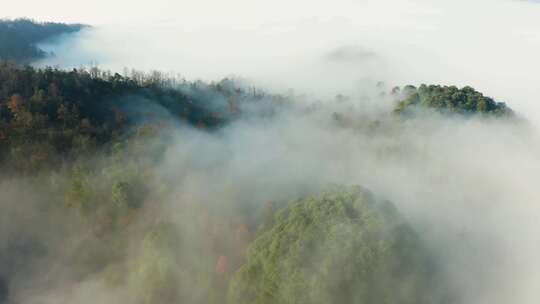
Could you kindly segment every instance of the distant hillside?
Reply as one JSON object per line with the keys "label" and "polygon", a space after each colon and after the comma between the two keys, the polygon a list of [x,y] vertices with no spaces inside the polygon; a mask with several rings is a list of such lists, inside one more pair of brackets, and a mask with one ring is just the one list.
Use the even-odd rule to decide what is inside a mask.
{"label": "distant hillside", "polygon": [[0,20],[0,59],[24,63],[45,57],[47,53],[39,48],[37,44],[59,35],[69,33],[73,33],[81,30],[86,25],[78,24],[70,24],[46,22],[38,22],[28,19],[17,19],[13,20]]}

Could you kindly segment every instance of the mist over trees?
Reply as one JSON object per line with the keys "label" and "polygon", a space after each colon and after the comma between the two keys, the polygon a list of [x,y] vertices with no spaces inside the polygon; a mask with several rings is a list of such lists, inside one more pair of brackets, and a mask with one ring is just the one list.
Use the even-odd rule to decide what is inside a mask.
{"label": "mist over trees", "polygon": [[[399,210],[399,203],[385,200],[387,192],[375,193],[361,186],[325,185],[332,178],[342,182],[347,160],[366,163],[428,166],[427,153],[414,137],[426,130],[401,118],[421,107],[430,118],[443,121],[442,127],[428,120],[426,125],[435,129],[462,122],[461,118],[508,120],[513,116],[511,108],[468,87],[461,88],[434,85],[408,86],[388,92],[381,87],[376,98],[391,100],[391,106],[381,113],[372,112],[354,97],[340,95],[332,100],[319,101],[304,97],[268,93],[231,78],[216,82],[191,81],[160,72],[109,72],[96,67],[75,69],[39,68],[3,61],[0,65],[0,227],[0,303],[84,303],[89,300],[105,303],[167,304],[171,303],[230,304],[370,303],[451,304],[463,303],[455,283],[419,227]],[[35,44],[58,34],[77,32],[83,26],[33,22],[25,19],[0,22],[0,58],[24,62],[46,56]],[[378,179],[377,168],[365,166],[366,175]],[[366,143],[360,150],[346,151],[359,142]]]}
{"label": "mist over trees", "polygon": [[36,69],[28,66],[22,67],[7,63],[0,63],[0,140],[2,144],[0,155],[4,169],[8,167],[18,172],[32,172],[40,168],[54,168],[61,159],[74,159],[78,154],[90,153],[128,135],[135,127],[149,124],[164,127],[168,124],[186,124],[201,129],[215,129],[237,119],[240,114],[240,108],[250,104],[258,105],[257,115],[271,115],[273,104],[284,104],[285,97],[268,95],[260,91],[235,87],[234,81],[226,79],[218,83],[189,82],[158,73],[148,74],[133,71],[129,77],[96,69],[64,71],[52,68]]}
{"label": "mist over trees", "polygon": [[[42,260],[53,259],[71,270],[65,280],[82,282],[99,275],[108,288],[127,288],[132,302],[148,304],[181,301],[188,303],[329,303],[458,303],[434,262],[436,258],[425,248],[421,239],[391,203],[376,199],[368,190],[357,187],[335,187],[319,196],[311,196],[288,203],[284,200],[249,206],[227,201],[229,212],[215,213],[209,205],[171,198],[177,180],[160,177],[160,165],[169,153],[171,143],[180,131],[180,140],[207,136],[218,137],[236,123],[277,124],[283,115],[301,121],[321,117],[335,128],[374,135],[391,132],[399,122],[390,111],[387,117],[360,118],[348,108],[349,98],[341,95],[326,104],[314,103],[294,105],[294,97],[268,94],[228,79],[216,83],[190,82],[156,72],[148,74],[134,71],[126,76],[93,68],[67,71],[50,68],[38,69],[5,63],[0,66],[0,156],[3,173],[0,182],[3,190],[29,188],[40,197],[24,197],[16,190],[11,190],[13,202],[4,207],[12,222],[30,221],[48,227],[54,223],[56,236],[48,237],[49,228],[8,233],[0,263],[4,298],[21,288],[14,283],[24,278],[36,284],[44,284],[26,265],[39,265]],[[47,283],[54,287],[65,282],[52,280],[59,270],[50,269]],[[412,98],[393,93],[398,109]],[[178,204],[179,214],[166,214],[171,199]],[[445,109],[446,104],[431,103],[428,107]],[[192,161],[204,161],[203,150]],[[18,200],[26,201],[25,205],[13,208]],[[71,244],[59,250],[58,246],[65,242]],[[432,92],[430,98],[444,100]]]}

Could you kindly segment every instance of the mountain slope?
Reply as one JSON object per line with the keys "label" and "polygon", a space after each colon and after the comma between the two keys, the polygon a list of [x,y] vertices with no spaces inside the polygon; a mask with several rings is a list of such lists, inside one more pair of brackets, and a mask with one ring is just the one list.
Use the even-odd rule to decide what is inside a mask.
{"label": "mountain slope", "polygon": [[37,22],[27,19],[16,19],[14,20],[0,20],[0,59],[23,63],[27,63],[31,61],[45,57],[47,53],[39,48],[37,44],[60,35],[72,33],[79,31],[86,26],[79,24],[70,24],[47,22]]}

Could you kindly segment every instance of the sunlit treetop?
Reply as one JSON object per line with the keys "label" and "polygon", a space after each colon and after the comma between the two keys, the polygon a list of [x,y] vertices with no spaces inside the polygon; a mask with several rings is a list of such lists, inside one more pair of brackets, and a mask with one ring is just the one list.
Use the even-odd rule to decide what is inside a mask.
{"label": "sunlit treetop", "polygon": [[483,94],[468,86],[460,89],[454,86],[424,85],[424,84],[417,88],[413,86],[407,86],[400,90],[394,90],[394,92],[402,94],[403,98],[399,102],[393,112],[399,114],[411,114],[415,109],[424,108],[433,109],[444,114],[453,113],[468,115],[475,114],[485,114],[498,117],[503,116],[511,116],[513,112],[505,103],[496,101],[489,97],[484,96]]}

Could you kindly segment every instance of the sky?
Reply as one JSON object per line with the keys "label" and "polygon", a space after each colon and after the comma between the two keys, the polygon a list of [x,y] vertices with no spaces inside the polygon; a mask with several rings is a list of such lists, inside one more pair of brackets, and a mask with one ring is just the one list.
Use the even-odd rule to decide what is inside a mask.
{"label": "sky", "polygon": [[[27,16],[42,20],[63,20],[69,22],[82,22],[96,25],[103,24],[139,23],[173,23],[185,26],[209,26],[217,24],[228,26],[252,26],[263,23],[286,21],[295,21],[299,19],[327,17],[355,16],[359,10],[369,10],[377,15],[384,14],[391,18],[393,10],[397,15],[421,12],[424,8],[418,3],[406,0],[400,2],[398,10],[387,9],[395,4],[390,1],[373,1],[369,0],[357,1],[346,0],[328,1],[308,1],[304,0],[294,1],[240,0],[218,1],[212,0],[190,1],[181,0],[129,1],[125,0],[111,1],[101,0],[85,1],[54,0],[45,2],[30,0],[11,2],[8,6],[3,8],[3,15],[12,17]],[[380,21],[380,17],[373,19]]]}

